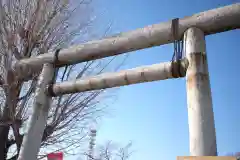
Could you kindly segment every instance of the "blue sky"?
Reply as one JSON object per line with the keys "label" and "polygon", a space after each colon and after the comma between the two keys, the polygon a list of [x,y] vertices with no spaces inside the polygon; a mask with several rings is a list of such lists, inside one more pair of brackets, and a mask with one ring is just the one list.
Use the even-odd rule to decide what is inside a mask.
{"label": "blue sky", "polygon": [[[97,134],[97,142],[102,143],[108,140],[112,140],[122,144],[132,141],[134,153],[130,160],[150,160],[165,159],[174,160],[178,156],[184,156],[189,155],[188,125],[185,82],[184,78],[178,79],[147,83],[123,87],[118,92],[118,99],[111,106],[112,111],[110,116],[107,117],[102,121]],[[230,152],[240,151],[240,115],[240,103],[239,99],[240,91],[240,79],[239,72],[240,66],[239,61],[240,57],[239,53],[240,49],[240,30],[235,30],[206,37],[208,60],[215,118],[218,151],[220,155]],[[203,11],[233,3],[240,2],[236,0],[179,0],[177,1],[169,0],[99,0],[98,9],[106,11],[104,14],[105,21],[114,21],[111,32],[116,33],[122,31],[127,31],[146,26],[152,24],[170,20],[179,16],[179,18]],[[173,44],[132,52],[123,69],[162,62],[169,61],[173,53]]]}

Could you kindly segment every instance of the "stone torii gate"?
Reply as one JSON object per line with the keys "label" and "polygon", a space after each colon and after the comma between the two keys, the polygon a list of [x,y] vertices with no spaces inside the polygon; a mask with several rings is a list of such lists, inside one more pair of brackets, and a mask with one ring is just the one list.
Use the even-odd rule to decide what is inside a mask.
{"label": "stone torii gate", "polygon": [[[33,116],[29,119],[29,127],[27,133],[24,137],[18,160],[32,160],[37,159],[37,155],[39,151],[42,136],[47,118],[49,107],[51,105],[52,97],[67,94],[114,87],[152,81],[169,79],[173,78],[186,77],[187,91],[188,119],[189,123],[190,151],[191,156],[217,156],[216,138],[214,122],[214,115],[212,107],[212,101],[207,61],[205,36],[231,30],[240,28],[240,3],[231,5],[203,12],[187,17],[178,20],[177,35],[173,36],[172,29],[173,25],[172,21],[156,24],[108,38],[92,41],[65,49],[55,53],[52,52],[27,59],[20,60],[15,64],[15,68],[25,80],[31,79],[32,75],[39,72],[42,68],[38,81],[38,85],[35,96]],[[186,57],[180,61],[168,62],[135,68],[118,72],[102,74],[97,76],[54,84],[50,85],[54,77],[55,68],[102,58],[150,47],[171,43],[182,38],[183,36],[184,50]],[[31,71],[26,72],[27,68]]]}

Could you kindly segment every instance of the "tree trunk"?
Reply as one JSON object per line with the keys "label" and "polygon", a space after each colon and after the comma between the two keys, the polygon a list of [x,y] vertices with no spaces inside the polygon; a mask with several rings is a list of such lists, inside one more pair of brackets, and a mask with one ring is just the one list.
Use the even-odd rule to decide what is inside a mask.
{"label": "tree trunk", "polygon": [[[10,124],[5,122],[9,122],[14,123],[15,115],[15,111],[17,106],[19,94],[20,94],[21,86],[22,83],[21,83],[16,80],[14,75],[12,71],[8,71],[6,82],[7,86],[4,90],[6,98],[6,99],[2,115],[1,115],[0,119],[4,125],[0,126],[0,160],[6,160],[9,147],[10,147],[8,144],[8,136],[10,128]],[[16,136],[15,139],[16,141]]]}
{"label": "tree trunk", "polygon": [[0,129],[0,159],[2,160],[6,160],[7,156],[8,148],[7,149],[8,135],[10,127],[8,126],[1,126]]}

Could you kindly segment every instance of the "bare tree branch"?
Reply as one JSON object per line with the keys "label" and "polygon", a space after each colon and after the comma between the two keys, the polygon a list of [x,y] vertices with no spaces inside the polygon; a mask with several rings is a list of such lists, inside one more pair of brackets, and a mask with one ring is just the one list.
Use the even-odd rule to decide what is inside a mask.
{"label": "bare tree branch", "polygon": [[[83,154],[90,160],[125,160],[129,159],[132,154],[131,148],[132,144],[133,143],[128,143],[126,146],[122,147],[116,144],[111,141],[109,141],[104,145],[96,146],[96,154],[92,155],[91,155],[88,153]],[[84,159],[81,157],[79,157],[79,159]]]}
{"label": "bare tree branch", "polygon": [[[18,71],[12,68],[13,64],[19,60],[31,57],[61,48],[68,47],[77,41],[86,39],[85,35],[90,35],[90,32],[94,25],[94,13],[91,8],[95,6],[92,0],[83,0],[79,1],[71,0],[0,0],[0,69],[0,84],[1,89],[0,91],[3,95],[0,99],[0,159],[5,160],[9,151],[12,146],[16,145],[16,153],[12,154],[9,159],[16,159],[18,155],[24,134],[24,129],[26,126],[26,121],[31,114],[33,97],[37,83],[38,71],[29,82],[24,82],[24,77],[16,76]],[[40,153],[43,156],[47,154],[45,149],[58,150],[60,149],[67,153],[73,148],[79,147],[80,142],[84,141],[89,124],[98,119],[103,113],[102,99],[104,93],[102,89],[98,91],[94,91],[62,96],[55,98],[49,112],[48,121],[46,125],[42,139],[42,147]],[[60,68],[57,80],[62,81],[83,77],[94,74],[99,74],[108,68],[114,61],[116,57],[108,59],[91,61],[81,64],[69,66],[66,68]],[[34,68],[28,68],[27,72]],[[111,28],[107,28],[105,32]]]}

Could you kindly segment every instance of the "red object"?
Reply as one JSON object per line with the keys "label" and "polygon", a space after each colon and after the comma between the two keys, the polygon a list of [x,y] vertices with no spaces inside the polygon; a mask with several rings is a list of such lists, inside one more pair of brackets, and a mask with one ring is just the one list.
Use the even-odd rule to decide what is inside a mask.
{"label": "red object", "polygon": [[55,153],[51,153],[47,155],[48,160],[63,160],[63,153],[61,152],[57,152]]}

